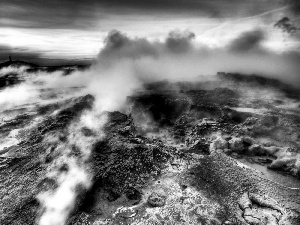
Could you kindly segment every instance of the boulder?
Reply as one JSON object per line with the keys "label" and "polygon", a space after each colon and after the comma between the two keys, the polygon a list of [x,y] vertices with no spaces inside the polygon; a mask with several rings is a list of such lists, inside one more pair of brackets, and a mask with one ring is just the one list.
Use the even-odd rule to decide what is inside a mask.
{"label": "boulder", "polygon": [[228,142],[220,136],[218,137],[212,142],[210,146],[210,150],[214,150],[221,149],[221,150],[228,149]]}
{"label": "boulder", "polygon": [[256,143],[256,141],[252,138],[248,136],[246,136],[242,138],[245,145],[250,146]]}
{"label": "boulder", "polygon": [[257,144],[255,144],[251,145],[248,149],[248,153],[252,155],[260,155],[261,151],[261,146]]}
{"label": "boulder", "polygon": [[233,138],[229,141],[229,148],[234,151],[239,152],[243,151],[244,150],[244,146],[242,138],[235,137]]}
{"label": "boulder", "polygon": [[148,200],[147,200],[149,204],[150,205],[154,207],[161,207],[165,205],[166,201],[166,196],[164,194],[156,192],[153,192],[148,198]]}

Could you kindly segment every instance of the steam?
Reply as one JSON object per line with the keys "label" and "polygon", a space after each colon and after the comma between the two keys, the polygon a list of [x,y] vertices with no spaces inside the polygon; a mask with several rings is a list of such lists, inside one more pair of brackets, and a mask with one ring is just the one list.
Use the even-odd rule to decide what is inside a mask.
{"label": "steam", "polygon": [[[145,83],[167,79],[175,81],[182,80],[195,81],[201,75],[213,75],[220,71],[229,72],[238,72],[248,74],[257,74],[277,78],[295,85],[299,85],[299,74],[300,70],[299,63],[300,55],[296,52],[276,53],[262,48],[265,35],[261,29],[256,29],[243,34],[226,47],[213,49],[195,43],[195,34],[189,31],[172,31],[164,41],[150,41],[146,38],[136,37],[132,38],[121,32],[114,30],[110,32],[105,40],[105,45],[97,57],[96,63],[87,71],[77,71],[65,77],[62,72],[48,73],[38,73],[34,76],[28,77],[25,83],[0,91],[0,106],[9,106],[37,102],[42,104],[46,101],[41,94],[41,90],[48,89],[59,91],[76,87],[78,89],[67,92],[67,96],[63,95],[53,99],[53,101],[63,98],[92,94],[95,98],[94,109],[86,112],[68,128],[67,143],[57,142],[58,146],[55,151],[59,152],[59,156],[48,171],[48,177],[57,181],[58,186],[55,190],[42,193],[38,196],[41,206],[41,215],[38,221],[40,225],[61,225],[66,223],[69,216],[74,209],[77,197],[82,191],[90,188],[93,178],[88,162],[94,142],[105,136],[102,130],[106,120],[102,113],[106,111],[122,110],[126,102],[126,97],[130,95]],[[88,127],[95,135],[85,137],[81,131],[82,127]],[[81,157],[75,157],[71,152],[74,147],[79,150]],[[61,165],[65,165],[67,170],[60,170]]]}
{"label": "steam", "polygon": [[[12,87],[7,88],[1,91],[0,89],[0,102],[1,110],[10,108],[15,106],[17,105],[30,103],[31,99],[36,99],[38,95],[38,92],[33,89],[32,88],[30,83],[26,82],[19,85]],[[29,67],[25,66],[17,67],[9,66],[1,69],[0,70],[0,78],[2,77],[11,75],[12,76],[17,76],[17,79],[21,80],[22,79],[26,79],[26,75],[27,75],[26,71]]]}
{"label": "steam", "polygon": [[165,43],[167,48],[176,53],[180,53],[189,51],[192,47],[192,45],[191,41],[195,38],[195,34],[186,30],[187,31],[181,32],[177,30],[178,31],[173,31],[169,33],[169,35],[166,39]]}
{"label": "steam", "polygon": [[[70,126],[68,132],[68,140],[66,144],[59,145],[57,149],[61,154],[61,156],[57,158],[50,169],[47,177],[56,181],[59,187],[53,191],[49,191],[42,193],[38,196],[38,199],[41,204],[41,216],[38,222],[41,225],[61,225],[66,223],[71,213],[76,205],[76,201],[79,194],[83,193],[83,191],[89,189],[92,183],[92,176],[88,162],[93,144],[98,140],[103,138],[104,134],[101,129],[106,122],[106,116],[97,114],[93,111],[84,113],[81,117],[80,120]],[[86,137],[81,132],[82,126],[91,130],[97,135]],[[72,153],[74,148],[78,149],[80,156],[75,157]],[[62,165],[65,169],[61,169]]]}
{"label": "steam", "polygon": [[33,89],[27,84],[25,83],[12,88],[7,88],[0,92],[0,105],[2,110],[4,109],[8,109],[18,105],[28,104],[28,103],[32,102],[32,100],[36,99],[38,95],[38,91]]}
{"label": "steam", "polygon": [[283,18],[279,20],[275,25],[274,23],[274,27],[276,27],[289,34],[293,34],[298,30],[300,29],[297,28],[291,23],[289,18],[287,17],[283,17]]}
{"label": "steam", "polygon": [[15,67],[11,66],[6,67],[2,68],[0,70],[0,77],[10,74],[22,74],[30,67],[25,66]]}
{"label": "steam", "polygon": [[[299,67],[295,61],[300,56],[291,54],[284,54],[280,55],[263,49],[262,44],[264,37],[263,31],[257,30],[247,32],[233,41],[226,49],[210,49],[204,46],[197,47],[193,42],[195,35],[188,31],[181,32],[177,31],[171,32],[164,42],[155,41],[151,42],[145,38],[131,38],[120,32],[115,30],[110,32],[105,40],[105,45],[98,55],[97,63],[88,71],[74,73],[68,76],[57,74],[50,77],[45,75],[41,79],[47,87],[83,86],[81,93],[90,93],[96,98],[94,111],[84,115],[80,120],[81,126],[87,126],[97,133],[101,129],[101,125],[93,128],[93,124],[101,124],[95,115],[104,111],[120,110],[125,103],[127,96],[131,95],[133,91],[141,87],[143,83],[165,79],[182,80],[195,80],[200,74],[215,74],[219,71],[235,71],[245,73],[256,73],[271,76],[275,76],[285,81],[292,82],[299,79],[298,75]],[[90,187],[92,176],[86,166],[85,160],[78,162],[74,159],[65,158],[70,169],[67,175],[59,176],[61,183],[55,193],[40,196],[40,200],[45,210],[40,220],[40,225],[55,225],[64,224],[73,207],[77,194],[75,186],[81,185],[86,189]],[[70,140],[69,146],[73,145],[78,146],[81,151],[85,151],[84,158],[88,159],[93,141],[82,136],[76,137],[79,132],[76,127],[75,132],[70,132],[69,136]],[[63,205],[61,202],[61,196],[67,196]]]}
{"label": "steam", "polygon": [[[69,97],[90,94],[94,95],[96,99],[95,105],[98,111],[111,110],[116,110],[121,107],[126,96],[141,87],[143,83],[166,79],[175,80],[195,80],[201,75],[213,75],[220,71],[227,72],[237,72],[247,74],[256,74],[279,79],[285,82],[299,87],[300,83],[300,54],[296,52],[289,52],[279,53],[266,50],[263,46],[266,36],[263,30],[258,28],[246,32],[236,38],[227,46],[223,48],[211,48],[195,43],[195,34],[189,31],[171,31],[164,41],[150,41],[146,38],[136,37],[130,37],[123,33],[116,30],[110,31],[105,40],[105,44],[98,56],[95,64],[87,71],[77,71],[65,77],[61,71],[49,74],[40,72],[35,76],[29,76],[24,84],[0,91],[0,105],[7,105],[24,104],[34,101],[41,102],[41,96],[37,94],[40,89],[66,89],[74,87],[80,87],[74,92],[70,93]],[[18,73],[24,74],[24,69],[19,68]]]}
{"label": "steam", "polygon": [[237,52],[244,52],[256,50],[260,49],[263,47],[261,46],[263,39],[264,41],[265,36],[262,30],[258,29],[257,30],[249,31],[245,32],[238,37],[233,41],[232,42],[230,46],[230,50]]}
{"label": "steam", "polygon": [[59,182],[59,188],[53,193],[42,193],[38,198],[42,206],[44,211],[42,216],[39,222],[40,225],[52,225],[65,224],[69,216],[69,214],[72,210],[76,202],[77,193],[76,189],[81,185],[85,188],[89,188],[91,181],[89,173],[83,168],[79,166],[77,161],[73,158],[65,158],[63,163],[64,163],[68,166],[69,170],[66,174],[61,174],[57,177],[55,177]]}
{"label": "steam", "polygon": [[[151,42],[144,38],[129,38],[127,35],[117,31],[110,32],[105,42],[106,44],[103,49],[99,54],[96,67],[117,68],[121,63],[126,64],[125,70],[135,78],[143,82],[148,81],[154,81],[164,79],[183,80],[193,80],[200,75],[210,75],[215,74],[220,71],[227,72],[238,72],[246,74],[256,74],[279,79],[284,82],[296,85],[300,84],[300,80],[299,76],[300,68],[299,64],[300,56],[299,52],[285,52],[283,53],[273,52],[264,48],[263,43],[266,35],[262,29],[255,29],[244,33],[235,39],[227,46],[223,48],[210,48],[193,42],[195,34],[188,31],[180,32],[171,32],[164,42],[157,41]],[[123,67],[120,76],[124,73]]]}

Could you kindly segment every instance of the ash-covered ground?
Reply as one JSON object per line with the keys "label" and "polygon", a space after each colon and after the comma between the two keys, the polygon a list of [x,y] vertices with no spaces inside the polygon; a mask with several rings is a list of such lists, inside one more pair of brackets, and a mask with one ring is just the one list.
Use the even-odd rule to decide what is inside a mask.
{"label": "ash-covered ground", "polygon": [[114,78],[115,70],[109,72],[112,83],[107,83],[106,77],[96,82],[94,69],[72,66],[49,68],[28,64],[10,62],[1,66],[0,74],[0,225],[25,224],[56,225],[69,224],[217,224],[270,224],[300,224],[300,90],[280,81],[259,76],[224,73],[198,77],[192,81],[182,81],[178,82],[165,80],[134,85],[124,79]]}

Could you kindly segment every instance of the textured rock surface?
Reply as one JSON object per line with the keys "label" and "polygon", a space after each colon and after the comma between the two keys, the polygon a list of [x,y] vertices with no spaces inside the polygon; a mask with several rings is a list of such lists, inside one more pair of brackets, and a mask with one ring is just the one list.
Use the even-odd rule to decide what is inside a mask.
{"label": "textured rock surface", "polygon": [[[7,138],[13,130],[18,129],[17,143],[0,152],[0,223],[4,225],[17,224],[36,224],[43,211],[41,207],[41,194],[56,192],[61,184],[57,175],[69,174],[71,168],[63,159],[72,159],[91,176],[85,182],[74,185],[75,199],[68,215],[68,224],[244,224],[288,224],[295,225],[300,224],[300,190],[265,178],[260,172],[245,165],[236,159],[247,158],[262,166],[279,170],[286,175],[299,176],[299,129],[300,121],[298,117],[299,109],[292,108],[289,112],[284,106],[274,105],[273,99],[263,99],[238,89],[235,83],[224,83],[224,73],[216,83],[179,83],[171,90],[164,90],[168,83],[161,84],[149,84],[144,91],[128,98],[128,104],[132,107],[128,114],[117,112],[106,112],[100,115],[107,118],[100,131],[83,126],[78,118],[93,107],[94,98],[89,95],[36,107],[36,112],[30,114],[23,112],[17,116],[0,124],[2,138]],[[246,82],[235,75],[230,76],[234,82]],[[86,146],[91,147],[87,158],[83,153]],[[97,128],[99,120],[93,120],[92,124]],[[211,90],[203,89],[210,84]],[[35,121],[25,128],[30,121]],[[261,111],[253,110],[250,106]]]}
{"label": "textured rock surface", "polygon": [[163,194],[155,192],[153,192],[148,198],[148,202],[151,206],[156,207],[161,207],[165,205],[166,200],[166,196]]}

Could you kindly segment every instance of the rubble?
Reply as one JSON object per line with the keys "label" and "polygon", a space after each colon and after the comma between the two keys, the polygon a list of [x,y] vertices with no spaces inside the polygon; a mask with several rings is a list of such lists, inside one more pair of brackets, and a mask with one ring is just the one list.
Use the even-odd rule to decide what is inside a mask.
{"label": "rubble", "polygon": [[156,207],[161,207],[165,205],[166,200],[166,196],[162,194],[157,192],[153,192],[148,198],[148,202],[151,206]]}
{"label": "rubble", "polygon": [[[129,97],[128,102],[132,108],[128,114],[116,111],[102,113],[108,119],[102,127],[101,133],[83,126],[76,130],[76,134],[93,141],[90,156],[84,159],[78,145],[74,144],[68,149],[62,147],[71,142],[68,130],[70,126],[76,124],[83,112],[93,109],[94,96],[89,95],[41,107],[34,116],[43,116],[41,121],[19,133],[19,143],[7,149],[0,159],[0,201],[0,224],[36,224],[40,213],[40,203],[36,197],[42,192],[54,192],[59,186],[59,180],[48,176],[53,166],[61,173],[66,173],[69,169],[67,164],[53,164],[62,154],[68,151],[67,156],[79,161],[91,177],[91,186],[76,185],[76,200],[69,216],[67,224],[160,224],[164,223],[177,224],[285,224],[298,225],[300,218],[300,208],[299,189],[286,186],[264,178],[260,173],[244,164],[239,159],[249,158],[255,163],[298,176],[300,168],[298,128],[297,116],[278,110],[260,114],[249,112],[240,112],[234,108],[252,103],[254,108],[262,105],[261,101],[256,105],[239,91],[230,86],[205,90],[186,88],[180,91],[175,88],[171,91],[162,89],[155,90],[149,85],[145,91]],[[23,116],[17,120],[1,125],[4,133],[23,125],[30,117]]]}
{"label": "rubble", "polygon": [[243,141],[242,139],[237,137],[233,137],[229,142],[229,148],[233,151],[238,152],[242,152],[244,150],[244,146]]}

